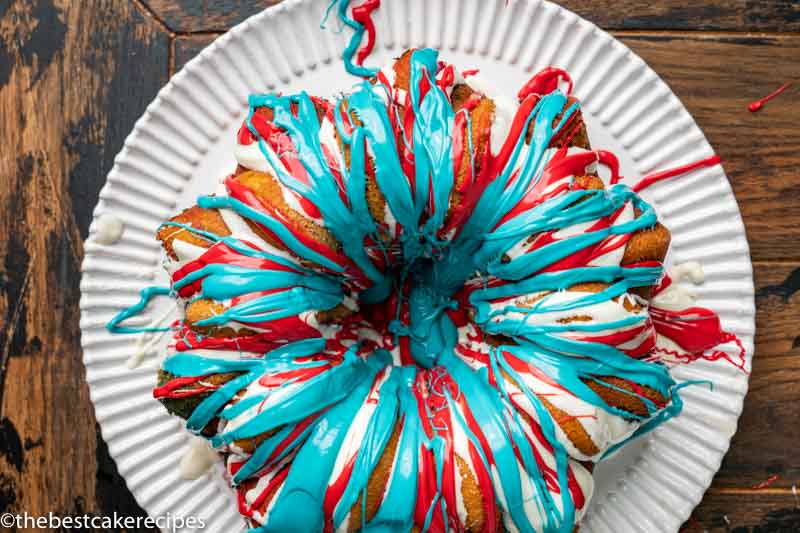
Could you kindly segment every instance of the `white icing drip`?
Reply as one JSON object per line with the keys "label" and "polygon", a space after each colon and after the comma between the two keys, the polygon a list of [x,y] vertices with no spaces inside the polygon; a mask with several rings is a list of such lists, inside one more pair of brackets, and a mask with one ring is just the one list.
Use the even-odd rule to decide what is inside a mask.
{"label": "white icing drip", "polygon": [[[506,313],[502,316],[498,316],[495,320],[504,320],[510,318],[522,320],[529,324],[555,324],[578,316],[591,318],[580,324],[589,324],[606,323],[623,319],[632,316],[643,316],[648,312],[644,309],[637,311],[629,311],[625,309],[624,304],[627,295],[622,295],[618,301],[606,300],[590,305],[585,305],[577,309],[571,309],[558,311],[544,312],[537,311],[529,314],[512,311]],[[542,305],[549,306],[553,305],[560,306],[594,294],[590,292],[574,291],[558,291],[549,293],[541,299],[533,303],[524,305],[533,306]],[[492,311],[501,311],[508,306],[508,302],[491,303]],[[512,300],[514,303],[528,300],[531,295],[525,295]],[[620,328],[606,331],[620,331]]]}
{"label": "white icing drip", "polygon": [[336,128],[335,124],[325,116],[320,125],[319,137],[321,142],[327,149],[326,151],[328,155],[332,156],[340,171],[346,166],[342,156],[337,139]]}
{"label": "white icing drip", "polygon": [[701,265],[696,262],[688,262],[674,267],[668,271],[672,282],[665,290],[654,296],[651,303],[655,307],[672,311],[680,311],[693,306],[697,299],[695,295],[688,290],[678,285],[679,282],[685,280],[689,281],[696,285],[702,284],[704,280],[704,273]]}
{"label": "white icing drip", "polygon": [[234,151],[234,155],[239,165],[250,170],[274,174],[274,170],[259,147],[258,143],[254,142],[250,144],[245,144],[237,143]]}
{"label": "white icing drip", "polygon": [[[293,461],[296,452],[292,452],[278,462],[269,472],[259,475],[256,485],[251,489],[245,492],[244,498],[248,505],[252,505],[261,495],[267,488],[270,483],[283,468],[287,464]],[[269,514],[284,487],[284,483],[280,483],[274,495],[271,499],[266,509],[266,514]],[[253,517],[261,523],[265,521],[266,515],[254,509]],[[246,461],[247,457],[237,458],[241,461]]]}
{"label": "white icing drip", "polygon": [[387,201],[384,207],[384,221],[388,229],[390,235],[393,236],[396,234],[397,228],[397,221],[392,212]]}
{"label": "white icing drip", "polygon": [[181,459],[179,467],[179,472],[182,479],[191,480],[198,479],[208,472],[213,465],[220,461],[220,456],[211,448],[206,440],[199,437],[191,437],[187,454]]}
{"label": "white icing drip", "polygon": [[[176,270],[185,264],[198,258],[207,251],[207,248],[175,238],[172,242],[172,247],[173,251],[178,258],[178,261],[175,270]],[[189,229],[180,228],[175,233],[185,232],[189,233]]]}
{"label": "white icing drip", "polygon": [[394,85],[396,79],[396,75],[393,63],[389,62],[380,69],[380,71],[385,77],[390,87]]}
{"label": "white icing drip", "polygon": [[[161,342],[171,330],[156,332],[145,332],[138,336],[135,345],[136,349],[134,353],[126,362],[127,368],[132,370],[139,367],[147,356],[152,354],[157,355],[156,349]],[[145,328],[161,328],[172,322],[176,309],[170,306],[166,311],[148,324]],[[164,359],[165,353],[161,357],[156,357],[159,362]]]}
{"label": "white icing drip", "polygon": [[[469,440],[462,426],[455,420],[463,420],[465,417],[460,405],[456,404],[450,408],[457,410],[460,416],[451,416],[453,433],[453,445],[455,454],[466,463],[473,478],[474,479],[479,479],[469,452]],[[463,498],[462,487],[463,479],[457,461],[453,467],[455,471],[454,474],[456,489],[455,493],[456,497],[458,516],[461,524],[467,524],[467,509]]]}
{"label": "white icing drip", "polygon": [[[392,367],[388,367],[374,382],[367,397],[356,414],[345,435],[337,454],[333,469],[329,478],[329,486],[339,478],[350,460],[358,454],[363,446],[369,423],[377,407],[380,396],[380,389],[391,374]],[[349,510],[348,515],[343,521],[343,525],[349,523]],[[336,504],[336,508],[343,503],[339,500]]]}
{"label": "white icing drip", "polygon": [[112,245],[119,241],[124,231],[124,222],[118,217],[109,213],[104,213],[97,218],[95,222],[95,227],[94,242],[103,245]]}
{"label": "white icing drip", "polygon": [[195,355],[206,359],[235,360],[258,359],[263,357],[263,353],[227,350],[216,350],[200,348],[192,349],[191,353]]}

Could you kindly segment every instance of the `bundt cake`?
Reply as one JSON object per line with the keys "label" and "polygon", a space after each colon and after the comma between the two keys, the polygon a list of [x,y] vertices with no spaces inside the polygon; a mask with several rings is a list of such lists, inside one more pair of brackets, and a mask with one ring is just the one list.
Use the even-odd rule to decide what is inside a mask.
{"label": "bundt cake", "polygon": [[338,100],[330,101],[305,94],[253,96],[234,152],[239,165],[213,193],[162,225],[158,232],[181,315],[153,395],[222,454],[243,515],[258,532],[356,531],[572,531],[585,511],[592,491],[592,464],[618,446],[678,413],[677,386],[656,349],[662,332],[656,331],[649,302],[661,282],[670,235],[649,204],[620,181],[615,156],[592,148],[568,73],[551,67],[534,76],[513,99],[496,92],[474,72],[463,75],[430,48],[409,51]]}

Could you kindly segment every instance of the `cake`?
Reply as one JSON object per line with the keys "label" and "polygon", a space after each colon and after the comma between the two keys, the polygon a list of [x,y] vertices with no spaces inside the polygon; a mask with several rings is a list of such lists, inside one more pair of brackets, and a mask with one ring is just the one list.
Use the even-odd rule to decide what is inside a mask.
{"label": "cake", "polygon": [[182,310],[153,395],[221,453],[242,514],[256,531],[573,531],[583,515],[592,492],[592,465],[620,446],[678,413],[680,387],[669,374],[667,353],[697,356],[723,340],[713,331],[689,348],[664,311],[654,317],[651,299],[669,286],[662,267],[671,238],[650,204],[620,180],[618,162],[612,153],[593,149],[568,73],[552,67],[537,74],[511,99],[472,71],[461,73],[431,49],[410,50],[338,100],[327,100],[306,94],[250,96],[250,111],[238,134],[235,154],[238,164],[218,188],[158,228],[173,296]]}

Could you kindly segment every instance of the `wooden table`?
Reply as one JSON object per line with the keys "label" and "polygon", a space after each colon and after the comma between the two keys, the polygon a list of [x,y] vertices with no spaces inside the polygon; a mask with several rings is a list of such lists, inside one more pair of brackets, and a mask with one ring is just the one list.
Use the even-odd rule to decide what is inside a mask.
{"label": "wooden table", "polygon": [[[0,0],[0,236],[0,317],[0,510],[44,514],[144,514],[125,487],[98,433],[84,377],[79,340],[79,268],[92,211],[115,156],[139,115],[173,73],[224,31],[271,3],[261,0]],[[756,351],[749,391],[738,431],[720,471],[685,530],[782,532],[800,531],[800,505],[791,488],[800,481],[800,401],[800,211],[800,86],[795,87],[756,114],[747,113],[747,103],[800,76],[800,2],[796,0],[665,0],[567,0],[562,3],[616,35],[642,57],[668,82],[692,113],[724,161],[746,223],[753,259],[758,306]]]}

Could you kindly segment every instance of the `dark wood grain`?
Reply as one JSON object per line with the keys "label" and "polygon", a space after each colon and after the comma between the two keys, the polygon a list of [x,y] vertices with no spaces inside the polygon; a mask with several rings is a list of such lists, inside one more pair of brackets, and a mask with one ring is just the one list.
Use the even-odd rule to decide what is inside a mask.
{"label": "dark wood grain", "polygon": [[[660,30],[787,31],[800,31],[800,4],[795,0],[709,0],[702,2],[687,0],[668,0],[657,2],[645,0],[595,0],[590,2],[578,0],[563,0],[562,5],[606,29]],[[278,1],[272,0],[142,0],[171,30],[179,33],[203,31],[224,31]]]}
{"label": "dark wood grain", "polygon": [[219,37],[220,34],[193,34],[195,35],[180,36],[176,38],[174,50],[174,70],[173,74],[182,68],[185,64],[196,56],[206,47]]}
{"label": "dark wood grain", "polygon": [[79,267],[93,207],[115,156],[137,117],[165,81],[169,40],[130,3],[107,0],[75,2],[44,0],[0,2],[0,136],[3,146],[0,168],[0,234],[7,238],[0,239],[0,314],[3,318],[0,346],[0,510],[34,513],[109,515],[116,510],[129,515],[143,515],[124,485],[98,436],[83,371],[79,338]]}
{"label": "dark wood grain", "polygon": [[180,33],[210,31],[225,31],[255,14],[272,5],[277,4],[281,0],[143,0],[143,2],[155,16],[159,18],[170,30]]}
{"label": "dark wood grain", "polygon": [[590,2],[578,0],[561,0],[560,4],[605,29],[654,30],[693,30],[776,31],[800,31],[800,4],[795,0],[708,0],[704,1],[680,0],[663,0],[656,2],[648,0],[594,0]]}
{"label": "dark wood grain", "polygon": [[[0,266],[0,511],[109,514],[115,510],[128,515],[142,514],[119,475],[96,429],[80,360],[78,316],[78,268],[93,206],[113,159],[133,123],[167,78],[225,30],[274,2],[267,0],[85,0],[81,2],[46,0],[0,2],[0,209]],[[800,481],[800,455],[795,452],[800,432],[800,387],[800,178],[800,112],[796,87],[755,115],[746,112],[746,104],[797,76],[800,51],[800,1],[708,0],[703,2],[624,0],[564,0],[562,4],[615,33],[666,80],[692,113],[724,161],[745,220],[753,256],[758,309],[756,351],[749,391],[737,434],[713,484],[684,531],[776,533],[800,531],[800,505],[790,489]],[[769,488],[752,488],[774,477]]]}
{"label": "dark wood grain", "polygon": [[800,442],[800,403],[798,399],[798,385],[800,376],[800,263],[783,264],[755,263],[755,276],[757,315],[756,355],[754,359],[748,394],[737,432],[714,484],[716,488],[746,488],[756,486],[773,476],[779,476],[769,486],[787,488],[800,483],[800,462],[795,444]]}
{"label": "dark wood grain", "polygon": [[694,512],[682,529],[681,533],[794,533],[800,531],[800,503],[790,490],[734,491],[722,492],[711,489],[706,493],[703,503]]}
{"label": "dark wood grain", "polygon": [[619,35],[621,39],[652,66],[667,82],[688,108],[722,159],[746,223],[753,260],[800,260],[800,230],[798,206],[800,199],[800,181],[797,177],[797,165],[800,154],[800,107],[795,104],[800,98],[800,87],[795,86],[757,113],[747,112],[748,103],[771,92],[784,82],[794,80],[800,73],[797,60],[800,55],[800,37],[790,36],[759,37],[685,33],[664,35],[639,34]]}

